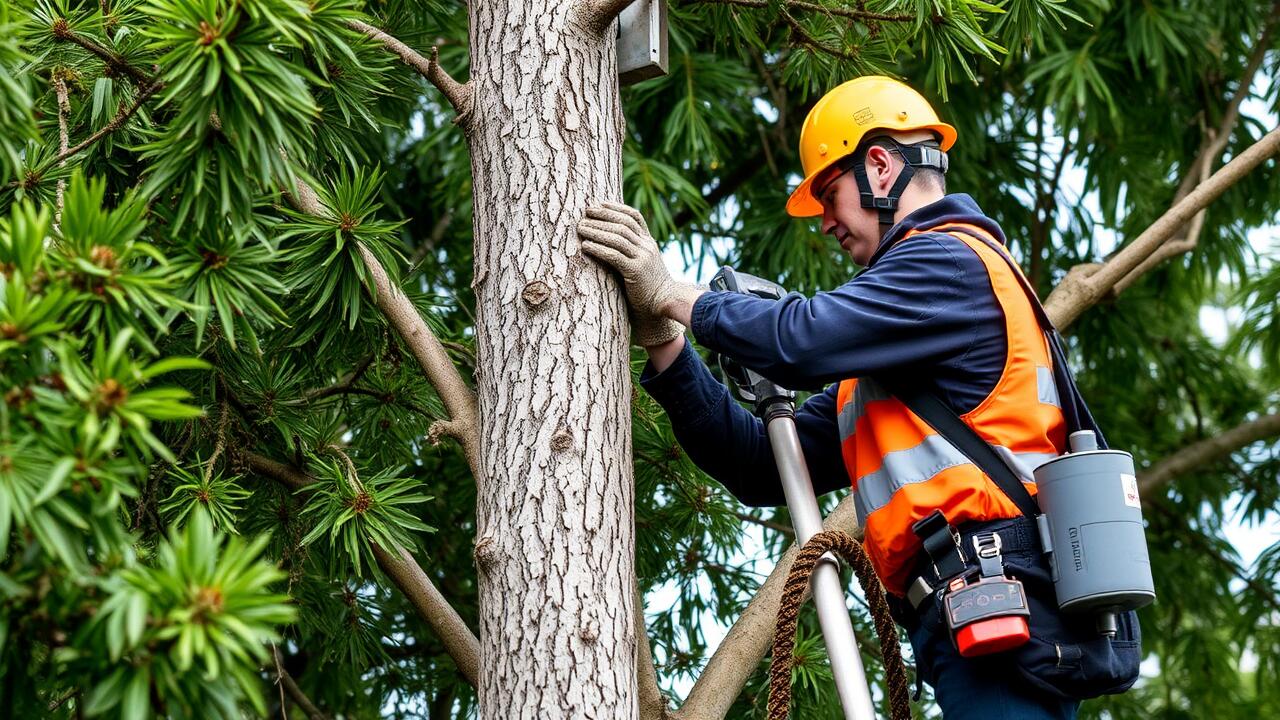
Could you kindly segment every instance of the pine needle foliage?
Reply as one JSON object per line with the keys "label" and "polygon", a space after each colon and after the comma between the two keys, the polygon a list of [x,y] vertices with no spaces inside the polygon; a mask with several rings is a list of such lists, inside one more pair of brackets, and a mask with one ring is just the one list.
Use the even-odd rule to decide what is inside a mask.
{"label": "pine needle foliage", "polygon": [[240,717],[239,703],[247,701],[259,714],[267,712],[256,668],[268,658],[267,643],[279,640],[275,627],[292,621],[296,614],[286,595],[269,593],[268,588],[282,578],[280,571],[259,557],[269,537],[264,535],[249,543],[234,538],[224,543],[225,536],[214,532],[209,515],[196,511],[187,525],[158,548],[154,565],[140,565],[122,570],[101,588],[105,600],[84,632],[106,643],[108,657],[78,657],[73,652],[63,653],[63,662],[115,666],[85,699],[85,712],[90,715],[115,714],[127,719],[153,717],[157,691],[165,715],[178,718],[218,717],[229,720]]}
{"label": "pine needle foliage", "polygon": [[312,494],[303,510],[303,518],[315,528],[301,539],[301,543],[306,546],[324,537],[329,546],[326,557],[345,558],[346,563],[335,563],[333,576],[341,577],[348,566],[357,577],[377,565],[369,543],[394,551],[398,548],[411,550],[416,546],[411,531],[431,532],[435,529],[424,523],[404,507],[430,501],[431,497],[417,492],[417,482],[410,478],[393,477],[400,469],[387,469],[375,475],[360,478],[353,463],[344,466],[335,457],[313,462],[319,476],[318,482],[304,490]]}
{"label": "pine needle foliage", "polygon": [[[211,523],[216,529],[237,535],[236,522],[243,508],[241,503],[253,494],[239,486],[236,477],[223,477],[220,472],[196,474],[184,468],[174,467],[171,472],[175,485],[171,493],[160,505],[159,509],[169,523],[175,525],[182,525],[192,513],[207,513]],[[201,465],[197,456],[196,469]]]}

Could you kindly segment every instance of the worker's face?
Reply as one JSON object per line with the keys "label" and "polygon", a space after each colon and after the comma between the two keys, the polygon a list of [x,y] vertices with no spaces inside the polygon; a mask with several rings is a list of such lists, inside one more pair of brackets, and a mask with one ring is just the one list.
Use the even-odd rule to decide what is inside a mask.
{"label": "worker's face", "polygon": [[[856,178],[853,172],[849,170],[832,181],[820,177],[814,184],[822,190],[818,198],[824,208],[821,231],[832,236],[858,265],[866,266],[878,247],[881,238],[878,213],[872,209],[866,209],[861,206]],[[874,195],[887,196],[896,169],[893,156],[879,147],[873,147],[868,151],[866,161],[868,176]]]}

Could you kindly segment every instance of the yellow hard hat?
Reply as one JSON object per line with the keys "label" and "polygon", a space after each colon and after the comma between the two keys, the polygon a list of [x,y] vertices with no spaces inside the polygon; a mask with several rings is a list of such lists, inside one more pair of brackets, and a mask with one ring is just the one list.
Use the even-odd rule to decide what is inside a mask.
{"label": "yellow hard hat", "polygon": [[823,96],[807,115],[801,131],[799,149],[805,179],[792,193],[787,204],[787,213],[798,218],[823,214],[822,205],[812,193],[811,184],[820,173],[841,158],[855,151],[862,140],[873,130],[930,130],[940,135],[940,148],[944,153],[955,143],[957,132],[951,125],[941,122],[927,100],[913,89],[901,82],[884,76],[864,76],[841,84]]}

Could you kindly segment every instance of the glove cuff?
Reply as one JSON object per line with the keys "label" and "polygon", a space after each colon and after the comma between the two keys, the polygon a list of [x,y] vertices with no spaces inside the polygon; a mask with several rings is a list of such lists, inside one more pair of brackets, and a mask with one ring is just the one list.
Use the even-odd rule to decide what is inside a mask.
{"label": "glove cuff", "polygon": [[686,328],[678,322],[664,317],[655,317],[643,320],[637,320],[633,327],[634,343],[642,347],[652,347],[665,344],[684,334]]}

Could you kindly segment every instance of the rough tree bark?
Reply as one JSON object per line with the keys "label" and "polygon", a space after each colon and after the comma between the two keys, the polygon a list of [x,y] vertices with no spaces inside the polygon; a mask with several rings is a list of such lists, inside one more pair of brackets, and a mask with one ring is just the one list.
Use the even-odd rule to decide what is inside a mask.
{"label": "rough tree bark", "polygon": [[633,495],[627,324],[623,297],[607,274],[580,254],[574,228],[588,203],[621,198],[621,121],[612,32],[597,31],[608,23],[575,0],[476,0],[470,4],[471,111],[468,125],[473,172],[480,452],[475,556],[480,588],[481,674],[478,691],[481,718],[628,718],[637,716]]}

